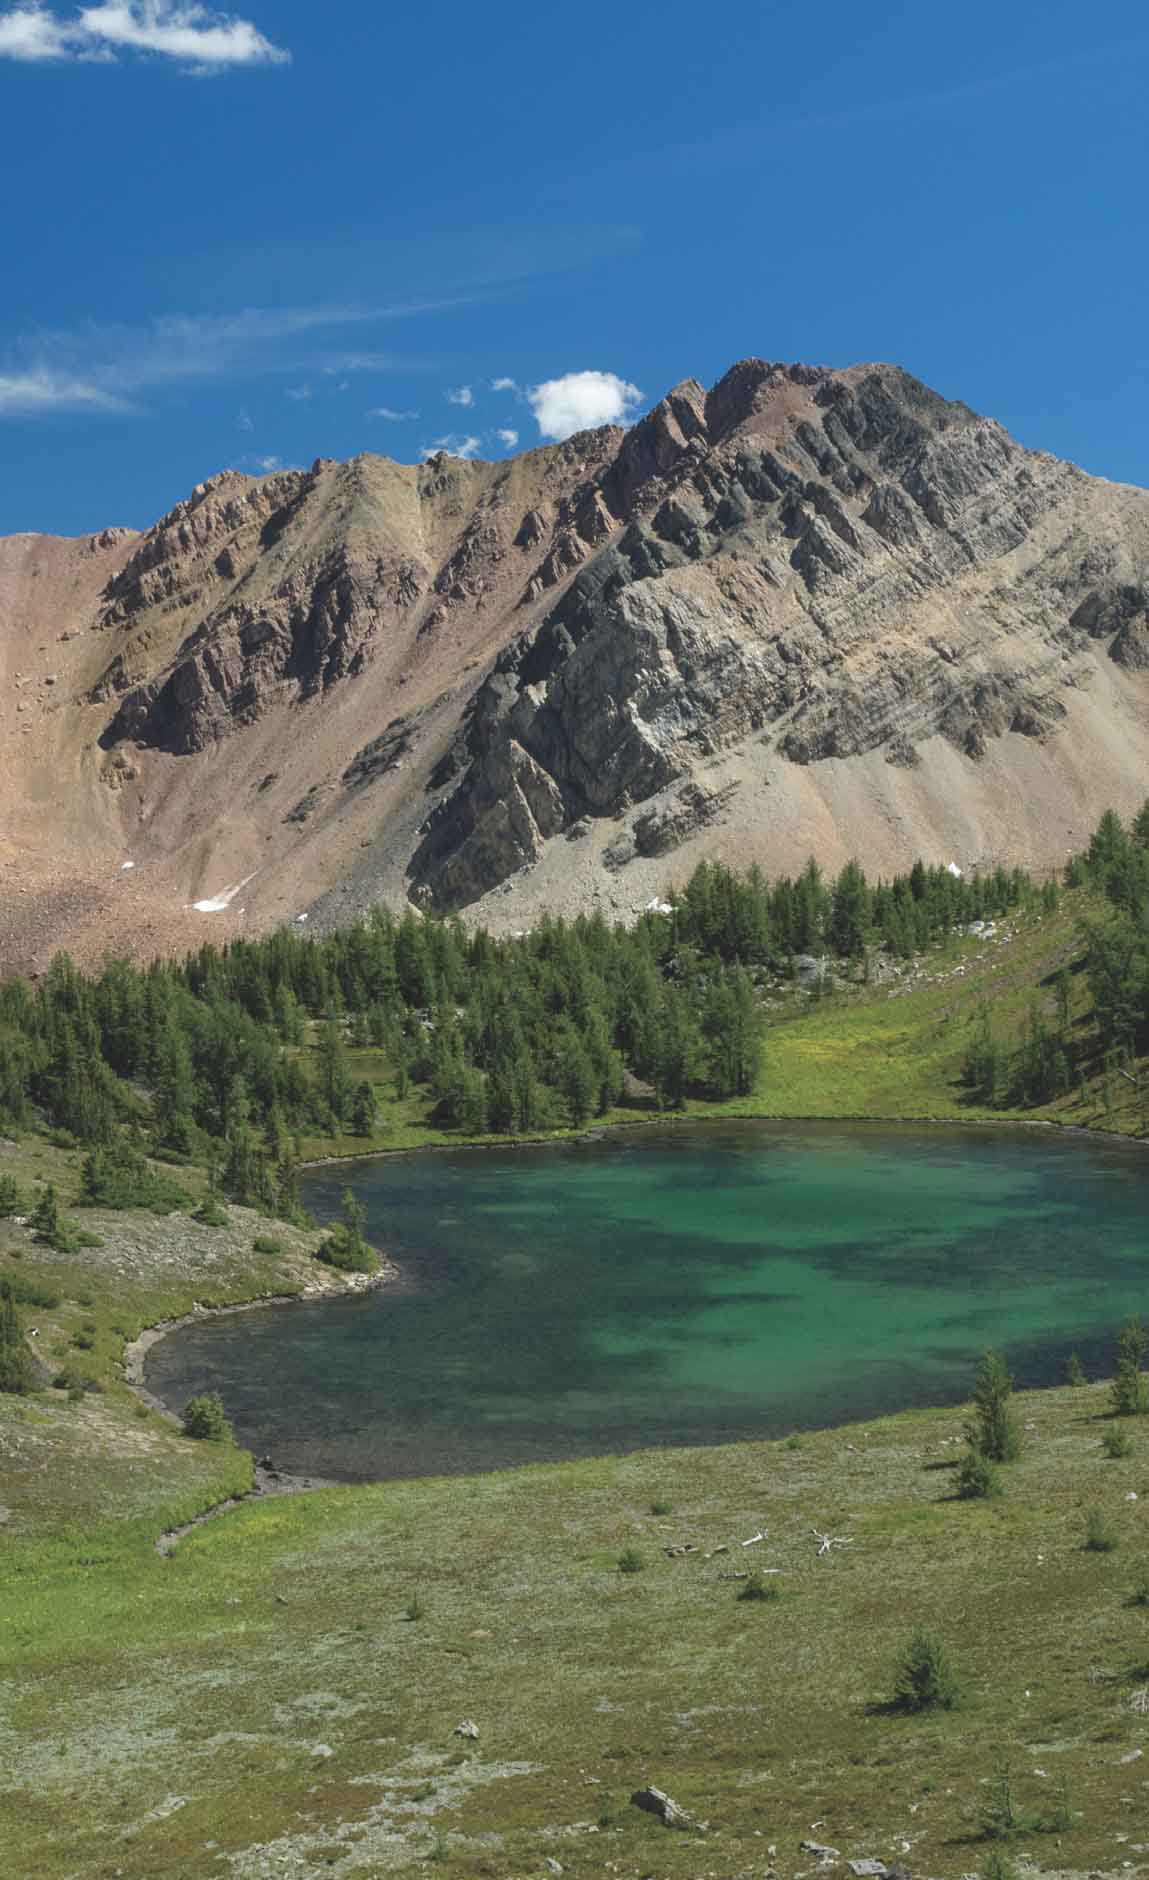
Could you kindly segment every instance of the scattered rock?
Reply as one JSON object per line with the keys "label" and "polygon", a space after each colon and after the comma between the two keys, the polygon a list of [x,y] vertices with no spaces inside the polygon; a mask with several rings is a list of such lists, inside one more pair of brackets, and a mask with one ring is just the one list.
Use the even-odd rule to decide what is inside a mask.
{"label": "scattered rock", "polygon": [[802,1840],[800,1844],[800,1851],[811,1856],[820,1862],[826,1863],[841,1860],[840,1850],[812,1840]]}
{"label": "scattered rock", "polygon": [[698,1822],[696,1818],[683,1809],[667,1794],[656,1787],[650,1786],[634,1792],[630,1798],[632,1805],[655,1815],[668,1826],[673,1828],[701,1830],[704,1825]]}
{"label": "scattered rock", "polygon": [[477,1742],[480,1733],[477,1725],[471,1719],[464,1719],[454,1728],[453,1735]]}

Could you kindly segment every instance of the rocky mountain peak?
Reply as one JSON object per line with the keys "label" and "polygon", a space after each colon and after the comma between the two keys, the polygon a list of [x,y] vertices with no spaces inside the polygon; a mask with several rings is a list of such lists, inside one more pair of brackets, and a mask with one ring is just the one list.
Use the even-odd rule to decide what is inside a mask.
{"label": "rocky mountain peak", "polygon": [[812,849],[831,866],[856,850],[876,869],[930,859],[1060,861],[1108,804],[1136,808],[1149,766],[1149,494],[1102,482],[1016,443],[999,425],[887,364],[835,368],[743,358],[709,389],[684,378],[629,431],[607,426],[494,463],[440,454],[416,466],[369,454],[251,478],[231,470],[206,480],[142,535],[110,530],[72,545],[37,536],[0,544],[0,623],[14,653],[7,741],[11,827],[37,827],[39,852],[71,852],[67,803],[76,805],[75,869],[90,868],[94,828],[104,829],[110,855],[152,861],[174,906],[218,897],[219,882],[242,882],[248,919],[342,918],[379,896],[521,920],[544,907],[633,909],[706,854],[799,869]]}

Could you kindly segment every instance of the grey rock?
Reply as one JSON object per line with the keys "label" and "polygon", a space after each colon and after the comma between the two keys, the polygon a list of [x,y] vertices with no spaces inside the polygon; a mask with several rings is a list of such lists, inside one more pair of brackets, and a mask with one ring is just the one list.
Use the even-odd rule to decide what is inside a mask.
{"label": "grey rock", "polygon": [[653,1785],[632,1793],[631,1804],[655,1815],[669,1827],[698,1830],[703,1826],[667,1794]]}

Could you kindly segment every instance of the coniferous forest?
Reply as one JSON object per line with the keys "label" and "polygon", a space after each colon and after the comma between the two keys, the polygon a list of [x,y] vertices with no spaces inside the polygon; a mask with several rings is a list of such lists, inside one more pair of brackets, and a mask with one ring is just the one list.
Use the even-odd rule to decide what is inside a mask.
{"label": "coniferous forest", "polygon": [[[501,940],[452,922],[378,910],[358,926],[315,939],[292,928],[142,967],[114,959],[87,975],[61,954],[36,984],[13,979],[0,986],[0,1124],[46,1127],[85,1149],[83,1198],[106,1205],[170,1205],[180,1190],[146,1158],[205,1162],[223,1195],[290,1216],[295,1208],[296,1139],[301,1135],[372,1135],[375,1091],[349,1071],[347,1046],[374,1046],[388,1063],[399,1097],[418,1084],[433,1101],[435,1122],[466,1134],[520,1135],[587,1124],[610,1110],[633,1079],[660,1109],[748,1095],[759,1078],[766,989],[793,975],[803,956],[853,963],[859,979],[874,950],[906,960],[953,934],[1023,906],[1055,906],[1058,889],[1013,870],[966,878],[919,863],[906,875],[872,885],[856,861],[828,882],[813,861],[799,877],[768,882],[754,869],[741,876],[716,863],[700,866],[683,890],[627,928],[598,918],[545,922],[526,935]],[[1068,872],[1070,885],[1091,885],[1110,907],[1086,932],[1086,960],[1103,1046],[1128,1051],[1145,1043],[1149,1026],[1149,806],[1127,830],[1111,812]],[[1043,1102],[1073,1075],[1068,1038],[1036,1015],[1028,1036],[1004,1058],[988,1018],[966,1066],[966,1082],[990,1101]]]}

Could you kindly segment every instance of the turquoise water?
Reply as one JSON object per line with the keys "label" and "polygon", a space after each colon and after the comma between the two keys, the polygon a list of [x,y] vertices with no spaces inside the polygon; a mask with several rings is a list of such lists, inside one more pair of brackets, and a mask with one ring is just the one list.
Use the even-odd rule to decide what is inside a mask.
{"label": "turquoise water", "polygon": [[1149,1155],[1136,1147],[1039,1131],[744,1123],[666,1128],[536,1149],[465,1151],[356,1163],[308,1179],[303,1199],[326,1219],[349,1184],[367,1206],[370,1235],[402,1264],[402,1282],[368,1298],[254,1312],[187,1328],[154,1348],[148,1384],[174,1405],[199,1388],[219,1388],[243,1442],[288,1469],[356,1479],[463,1471],[642,1447],[766,1436],[966,1396],[975,1360],[989,1342],[1006,1348],[1019,1385],[1058,1381],[1070,1348],[1100,1372],[1107,1368],[1114,1328],[1129,1312],[1149,1310]]}

